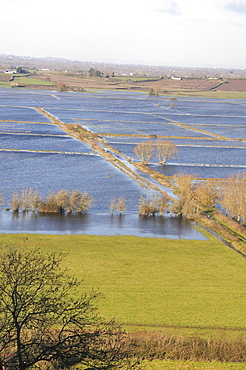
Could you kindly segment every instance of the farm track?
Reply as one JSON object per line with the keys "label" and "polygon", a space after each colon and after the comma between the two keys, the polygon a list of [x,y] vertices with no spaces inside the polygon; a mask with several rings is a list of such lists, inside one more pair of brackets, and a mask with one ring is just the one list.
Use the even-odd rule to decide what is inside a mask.
{"label": "farm track", "polygon": [[[161,193],[165,193],[160,189],[158,188],[146,179],[134,173],[127,165],[117,158],[111,153],[107,152],[109,146],[106,143],[106,147],[103,146],[102,143],[95,139],[92,139],[88,136],[81,139],[76,133],[71,134],[68,130],[67,125],[62,122],[45,110],[41,108],[34,108],[39,112],[47,117],[55,124],[56,124],[71,136],[76,138],[87,144],[97,154],[101,156],[112,164],[120,170],[129,176],[137,182],[143,187],[147,189],[153,189]],[[129,160],[127,156],[123,155],[120,153],[124,160],[127,161]],[[93,134],[87,130],[86,130],[89,136]],[[118,155],[119,153],[110,147],[110,150],[115,151]]]}
{"label": "farm track", "polygon": [[[103,141],[99,136],[124,137],[133,137],[152,138],[179,139],[202,140],[205,144],[207,140],[213,140],[216,144],[222,141],[235,141],[246,142],[246,139],[232,139],[190,126],[160,115],[159,114],[142,112],[121,112],[129,114],[143,114],[158,118],[158,120],[162,120],[164,124],[172,126],[178,126],[187,130],[205,135],[208,137],[172,136],[168,135],[164,136],[158,135],[144,135],[142,131],[137,131],[137,134],[122,134],[100,133],[94,133],[82,126],[83,137],[78,133],[72,132],[68,130],[68,125],[61,121],[44,109],[35,107],[19,107],[35,109],[44,116],[51,122],[35,122],[27,121],[5,120],[0,120],[0,127],[6,127],[3,122],[17,124],[29,124],[56,125],[68,134],[62,135],[42,134],[38,134],[30,132],[21,132],[21,127],[19,127],[19,132],[11,132],[1,131],[0,134],[13,135],[47,136],[56,137],[74,137],[89,146],[95,153],[79,152],[57,151],[12,149],[8,148],[0,148],[0,151],[26,152],[66,154],[89,155],[99,155],[142,186],[147,189],[153,189],[161,193],[165,192],[160,190],[161,182],[159,187],[155,186],[151,181],[151,177],[154,178],[154,173],[146,171],[150,178],[150,180],[136,174],[132,168],[135,164],[129,163],[130,158],[115,149],[110,145]],[[220,222],[221,227],[224,229],[225,233],[229,233],[233,237],[241,243],[246,244],[246,237],[243,236]],[[131,121],[99,120],[94,119],[93,121],[109,122],[115,122],[123,125]],[[80,111],[97,112],[112,112],[108,110],[98,110],[82,109]],[[193,166],[216,166],[218,165],[194,164],[183,164]],[[133,121],[137,123],[156,123],[156,121]],[[81,122],[92,121],[93,119],[80,119]],[[213,145],[213,147],[221,147],[228,148],[229,146],[225,145],[221,146]],[[192,144],[179,144],[179,146],[192,146]],[[231,148],[239,148],[246,149],[246,147],[238,147],[231,146]],[[229,167],[246,167],[242,166],[233,165]],[[135,167],[144,172],[146,172],[136,165]],[[232,125],[220,125],[222,126],[235,127]],[[211,123],[204,126],[213,126]],[[206,147],[206,145],[199,145],[202,147]],[[197,122],[197,126],[202,125]],[[118,111],[112,111],[114,114]],[[243,124],[239,127],[245,127]],[[52,110],[57,109],[52,107]],[[79,111],[80,109],[75,109]]]}
{"label": "farm track", "polygon": [[[227,233],[233,238],[235,238],[237,242],[243,245],[246,245],[246,235],[244,236],[243,234],[233,230],[232,228],[228,226],[224,223],[220,221],[219,217],[215,216],[217,215],[212,215],[212,217],[217,223],[218,221],[223,230]],[[246,258],[246,253],[241,251],[237,248],[235,246],[235,248],[242,256]],[[234,244],[232,241],[232,245]]]}
{"label": "farm track", "polygon": [[[116,167],[124,172],[136,181],[140,183],[141,186],[147,187],[151,186],[153,188],[149,181],[135,174],[126,164],[130,159],[122,153],[116,150],[110,145],[105,143],[103,144],[94,138],[93,141],[79,138],[75,133],[71,134],[67,129],[67,125],[62,122],[44,109],[40,108],[34,107],[37,111],[50,120],[50,122],[35,122],[27,121],[5,120],[0,120],[0,122],[18,123],[47,124],[54,124],[59,126],[64,131],[68,133],[61,135],[43,134],[39,134],[28,132],[11,132],[1,131],[0,134],[13,135],[22,135],[56,137],[69,137],[73,136],[89,145],[93,150],[96,140],[99,145],[97,148],[97,153],[113,164]],[[155,135],[155,138],[176,139],[202,140],[227,141],[237,141],[237,139],[231,139],[202,130],[191,128],[191,127],[155,114],[149,113],[142,113],[145,114],[150,114],[162,119],[169,120],[171,125],[177,125],[183,128],[209,135],[214,135],[211,137],[192,137],[188,136],[184,137],[165,135]],[[63,151],[29,150],[22,150],[7,148],[0,148],[0,150],[5,151],[48,153],[71,154],[90,155],[92,153]],[[140,133],[134,134],[115,134],[102,132],[97,134],[97,136],[101,136],[130,137],[134,138],[135,137],[152,138],[153,135],[145,135]],[[185,163],[182,165],[191,166],[201,166],[222,167],[229,166],[225,165],[220,166],[211,164]],[[220,145],[196,145],[196,147],[208,147],[229,148],[228,145],[218,146]],[[124,164],[118,159],[116,157],[112,158],[112,151],[123,158]],[[232,148],[237,148],[246,149],[243,146],[230,146]],[[176,146],[192,146],[192,144],[179,144]],[[242,168],[245,166],[232,165],[229,167]],[[112,120],[98,120],[105,122],[112,122]],[[89,119],[81,119],[84,121],[92,121]],[[93,133],[85,129],[89,135]],[[93,111],[101,112],[103,110],[94,110]],[[82,109],[84,111],[92,111],[92,110]],[[122,121],[122,123],[128,122],[130,121]],[[109,149],[111,153],[106,153]],[[136,112],[126,112],[129,113],[138,113]],[[70,111],[75,109],[66,109]],[[136,121],[140,123],[145,121]],[[240,141],[246,141],[246,140],[240,139]],[[155,185],[153,189],[157,190]],[[4,127],[1,123],[0,126]],[[107,109],[105,112],[109,112]]]}

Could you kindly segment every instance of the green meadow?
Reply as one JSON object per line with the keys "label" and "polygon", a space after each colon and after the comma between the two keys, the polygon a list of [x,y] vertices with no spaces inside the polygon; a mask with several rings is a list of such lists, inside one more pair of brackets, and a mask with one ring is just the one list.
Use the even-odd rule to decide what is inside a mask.
{"label": "green meadow", "polygon": [[28,85],[37,85],[48,86],[52,86],[53,84],[51,82],[43,80],[43,79],[32,78],[27,76],[23,77],[24,76],[19,77],[18,75],[17,79],[15,76],[14,82],[21,84]]}
{"label": "green meadow", "polygon": [[140,368],[142,370],[245,370],[246,368],[246,364],[240,363],[234,363],[202,362],[196,362],[186,361],[188,362],[180,361],[164,361],[166,360],[162,361],[143,362]]}
{"label": "green meadow", "polygon": [[32,234],[0,234],[1,247],[13,245],[29,249],[34,248],[39,248],[45,252],[65,253],[64,265],[68,267],[71,273],[79,279],[83,279],[81,289],[87,291],[93,288],[97,289],[105,296],[98,301],[99,313],[106,318],[114,318],[129,331],[139,330],[165,332],[171,335],[198,336],[209,338],[241,338],[245,337],[246,321],[245,309],[246,305],[246,278],[245,259],[241,255],[227,247],[215,238],[211,237],[206,241],[188,240],[176,240],[149,238],[143,238],[131,236],[46,235]]}

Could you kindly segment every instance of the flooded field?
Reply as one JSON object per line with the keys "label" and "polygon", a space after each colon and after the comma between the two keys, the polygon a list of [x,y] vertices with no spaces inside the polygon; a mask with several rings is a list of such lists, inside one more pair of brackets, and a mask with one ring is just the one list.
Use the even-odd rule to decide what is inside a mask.
{"label": "flooded field", "polygon": [[[155,194],[153,190],[143,188],[127,175],[92,151],[90,147],[65,132],[34,108],[39,107],[66,123],[77,123],[98,134],[111,146],[132,160],[137,161],[134,152],[134,145],[144,140],[156,140],[155,136],[164,140],[172,140],[179,148],[176,159],[169,159],[165,166],[158,165],[153,157],[149,166],[159,172],[170,175],[180,172],[190,173],[200,178],[225,178],[232,174],[246,172],[246,100],[219,100],[191,98],[179,98],[171,108],[170,96],[150,97],[143,93],[98,91],[81,93],[66,93],[5,89],[0,89],[0,187],[4,196],[4,202],[1,207],[0,224],[2,232],[27,230],[36,231],[48,228],[45,225],[47,218],[34,222],[33,217],[27,216],[23,219],[10,216],[3,208],[8,207],[13,190],[20,191],[24,188],[38,189],[43,196],[61,189],[88,191],[95,200],[88,218],[64,217],[59,227],[58,217],[51,218],[53,224],[49,232],[61,232],[62,226],[65,233],[85,232],[80,222],[85,226],[88,233],[98,230],[102,233],[113,232],[140,235],[145,234],[139,223],[141,218],[137,216],[139,196],[143,195],[150,197]],[[165,235],[181,236],[179,230],[185,229],[184,237],[187,237],[188,223],[183,227],[176,221],[172,221],[170,217],[164,217],[165,227],[162,220],[156,218],[154,226],[158,231],[153,230],[153,220],[149,220],[146,229],[153,235],[163,235],[161,230],[165,229]],[[125,196],[127,209],[119,227],[117,219],[113,224],[109,212],[110,198]],[[190,237],[199,237],[190,231]],[[190,230],[194,230],[194,226],[190,225]]]}

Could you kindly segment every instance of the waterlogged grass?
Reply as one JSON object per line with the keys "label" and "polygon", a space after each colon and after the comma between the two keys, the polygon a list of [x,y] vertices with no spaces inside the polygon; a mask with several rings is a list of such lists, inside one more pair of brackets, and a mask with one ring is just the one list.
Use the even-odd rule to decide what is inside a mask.
{"label": "waterlogged grass", "polygon": [[67,236],[37,235],[30,234],[22,235],[1,234],[0,239],[3,245],[16,245],[27,248],[39,247],[46,252],[62,252],[67,254],[65,261],[66,266],[80,279],[84,279],[82,289],[98,288],[103,293],[105,298],[98,302],[100,311],[104,317],[109,318],[113,317],[130,330],[167,330],[172,334],[212,336],[245,336],[246,318],[245,311],[246,301],[245,288],[246,280],[245,259],[212,237],[209,241],[195,241],[142,238],[130,236],[98,236],[76,235]]}
{"label": "waterlogged grass", "polygon": [[141,364],[140,369],[143,370],[245,370],[246,368],[246,364],[242,363],[230,363],[208,362],[202,362],[180,361],[171,361],[165,360],[167,361],[145,361]]}

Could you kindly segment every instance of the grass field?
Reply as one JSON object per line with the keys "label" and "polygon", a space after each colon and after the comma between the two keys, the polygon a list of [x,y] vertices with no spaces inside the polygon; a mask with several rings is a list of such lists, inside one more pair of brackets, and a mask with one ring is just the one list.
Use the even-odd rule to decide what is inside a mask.
{"label": "grass field", "polygon": [[62,252],[67,254],[65,263],[74,275],[83,280],[82,289],[88,290],[94,287],[104,294],[104,299],[98,302],[100,313],[107,318],[115,317],[116,320],[129,330],[165,331],[172,335],[192,336],[197,335],[208,338],[218,337],[245,337],[246,321],[245,309],[246,303],[245,286],[246,280],[245,259],[212,237],[207,241],[194,241],[142,238],[130,236],[97,236],[77,235],[65,236],[29,234],[23,235],[0,234],[1,245],[16,245],[27,248],[39,247],[46,252]]}
{"label": "grass field", "polygon": [[187,361],[189,362],[179,361],[159,361],[147,362],[147,361],[142,363],[141,369],[146,370],[245,370],[246,368],[246,364],[240,363],[233,363],[203,362],[193,362]]}
{"label": "grass field", "polygon": [[[24,75],[17,75],[19,74],[13,75],[9,75],[2,73],[0,73],[0,87],[11,87],[18,83],[20,85],[35,85],[45,87],[49,86],[53,86],[54,85],[50,82],[44,79],[34,78]],[[12,78],[13,76],[14,80],[10,81],[11,76]]]}
{"label": "grass field", "polygon": [[14,79],[14,82],[16,82],[20,84],[29,85],[36,85],[47,86],[51,86],[54,85],[50,82],[43,79],[34,78],[28,77],[19,77]]}

